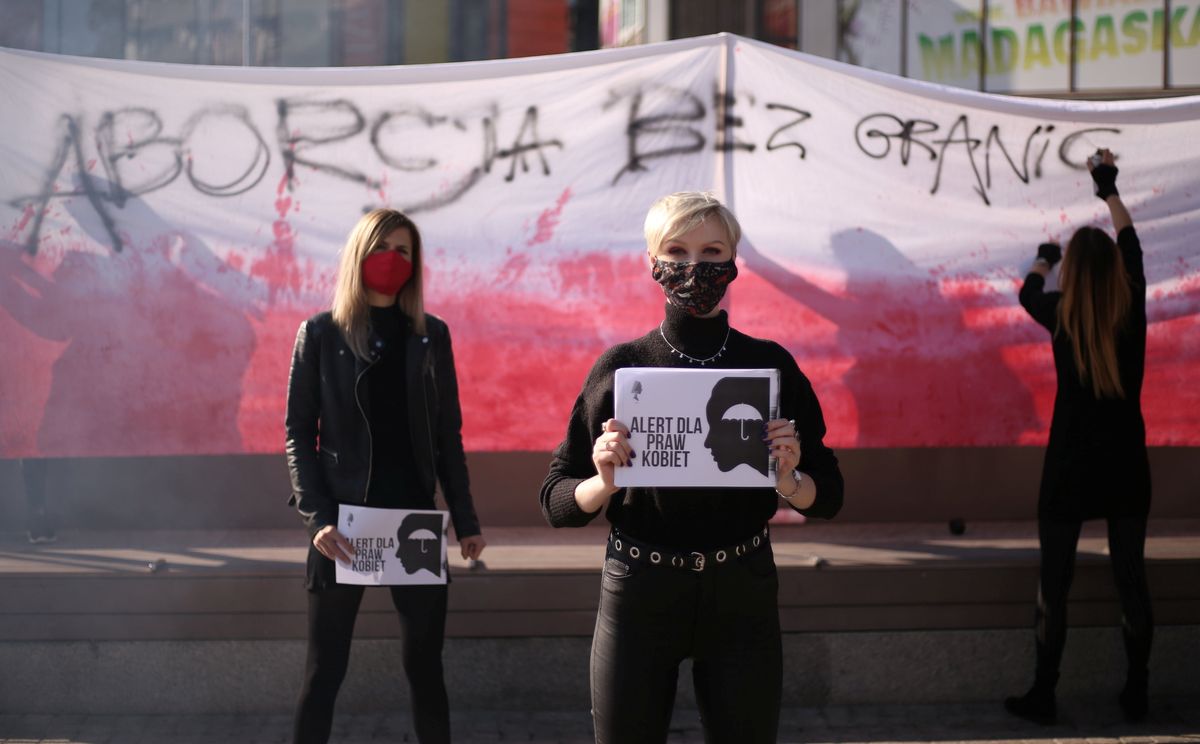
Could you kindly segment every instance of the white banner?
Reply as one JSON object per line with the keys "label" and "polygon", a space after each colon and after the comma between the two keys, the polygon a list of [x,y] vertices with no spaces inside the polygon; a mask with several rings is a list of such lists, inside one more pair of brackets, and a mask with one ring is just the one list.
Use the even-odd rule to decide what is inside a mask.
{"label": "white banner", "polygon": [[392,68],[270,69],[183,66],[0,52],[0,342],[0,456],[185,454],[277,451],[282,447],[283,393],[297,324],[329,303],[338,250],[362,210],[387,204],[410,212],[423,232],[427,254],[427,306],[453,329],[468,450],[551,450],[587,370],[605,346],[645,334],[661,317],[662,296],[647,269],[640,224],[655,198],[682,189],[713,189],[735,210],[746,229],[727,303],[736,328],[784,343],[817,386],[834,446],[885,446],[1037,444],[1044,441],[1055,383],[1047,337],[1016,305],[1016,287],[1039,242],[1066,239],[1082,223],[1107,224],[1106,209],[1092,194],[1083,160],[1100,145],[1119,153],[1120,186],[1146,245],[1152,325],[1144,400],[1152,443],[1200,445],[1200,396],[1200,263],[1194,249],[1200,190],[1197,98],[1101,103],[1017,100],[910,81],[734,37],[718,36],[634,48],[519,60]]}

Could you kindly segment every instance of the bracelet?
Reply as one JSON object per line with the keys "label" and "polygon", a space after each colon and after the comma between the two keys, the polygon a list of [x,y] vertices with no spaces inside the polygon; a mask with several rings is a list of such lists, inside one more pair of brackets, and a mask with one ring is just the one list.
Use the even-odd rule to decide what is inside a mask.
{"label": "bracelet", "polygon": [[775,490],[778,496],[789,502],[798,494],[803,480],[802,474],[797,470],[793,469],[792,474],[793,480],[795,484],[795,488],[790,495],[786,495],[776,487]]}

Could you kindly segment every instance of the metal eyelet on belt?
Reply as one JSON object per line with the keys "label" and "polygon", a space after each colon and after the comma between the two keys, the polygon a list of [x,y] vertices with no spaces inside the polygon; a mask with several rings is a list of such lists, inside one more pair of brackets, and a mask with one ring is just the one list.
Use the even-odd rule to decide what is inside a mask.
{"label": "metal eyelet on belt", "polygon": [[632,558],[636,559],[640,557],[640,550],[635,546],[630,546],[629,553]]}
{"label": "metal eyelet on belt", "polygon": [[721,550],[717,552],[715,557],[718,563],[722,563],[727,559],[727,554],[725,550]]}
{"label": "metal eyelet on belt", "polygon": [[741,556],[745,554],[746,550],[745,545],[740,544],[735,548],[735,552],[737,556]]}
{"label": "metal eyelet on belt", "polygon": [[656,551],[652,551],[650,555],[650,559],[653,564],[659,564],[662,559],[661,554]]}
{"label": "metal eyelet on belt", "polygon": [[756,536],[755,536],[753,540],[753,546],[757,548],[760,544],[760,537]]}
{"label": "metal eyelet on belt", "polygon": [[614,547],[619,553],[622,549],[622,544],[619,538],[614,541]]}
{"label": "metal eyelet on belt", "polygon": [[677,567],[681,568],[685,566],[685,561],[681,556],[673,555],[671,558],[671,564],[673,567]]}

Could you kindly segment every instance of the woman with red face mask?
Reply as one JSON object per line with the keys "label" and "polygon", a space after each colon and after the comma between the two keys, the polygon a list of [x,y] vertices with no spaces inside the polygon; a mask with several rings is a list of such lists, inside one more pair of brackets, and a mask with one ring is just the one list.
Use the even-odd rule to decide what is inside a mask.
{"label": "woman with red face mask", "polygon": [[[294,742],[328,742],[336,696],[346,671],[352,634],[364,587],[337,583],[334,561],[349,563],[355,550],[337,528],[339,504],[402,509],[435,509],[435,484],[440,482],[464,559],[478,559],[485,545],[471,498],[461,434],[461,416],[450,335],[445,322],[423,310],[421,237],[414,222],[398,211],[380,208],[362,216],[343,247],[332,309],[302,323],[293,350],[287,400],[286,451],[292,486],[291,501],[305,522],[311,541],[307,563],[308,647],[305,678],[295,718]],[[447,585],[389,587],[402,629],[403,656],[417,738],[423,744],[450,742],[448,702],[441,659],[447,604]]]}

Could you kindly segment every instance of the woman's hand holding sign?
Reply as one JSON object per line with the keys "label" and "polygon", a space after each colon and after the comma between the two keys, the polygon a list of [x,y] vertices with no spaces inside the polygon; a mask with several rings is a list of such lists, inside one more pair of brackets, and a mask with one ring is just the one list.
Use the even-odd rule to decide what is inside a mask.
{"label": "woman's hand holding sign", "polygon": [[600,436],[596,439],[593,451],[593,461],[599,475],[603,478],[605,483],[616,490],[613,480],[614,467],[631,465],[633,452],[629,439],[629,430],[622,422],[610,418],[605,423]]}
{"label": "woman's hand holding sign", "polygon": [[634,453],[630,444],[628,427],[623,423],[614,419],[608,419],[603,425],[601,433],[594,442],[592,460],[598,474],[582,482],[576,487],[575,496],[576,502],[583,511],[593,513],[604,507],[607,503],[609,497],[619,489],[614,483],[614,468],[632,465]]}
{"label": "woman's hand holding sign", "polygon": [[[773,456],[777,458],[778,466],[778,472],[785,475],[798,466],[800,458],[800,445],[794,423],[787,419],[775,419],[767,422],[764,426],[764,434],[763,439],[767,442]],[[789,474],[787,480],[791,479]]]}
{"label": "woman's hand holding sign", "polygon": [[349,564],[355,552],[349,540],[339,532],[335,525],[328,525],[315,534],[312,541],[314,545],[321,554],[330,559],[345,564]]}
{"label": "woman's hand holding sign", "polygon": [[812,479],[794,475],[799,464],[801,455],[801,447],[794,421],[786,419],[773,419],[765,423],[763,438],[770,448],[771,455],[777,459],[777,476],[776,491],[793,506],[802,509],[812,505],[815,501],[816,489]]}

